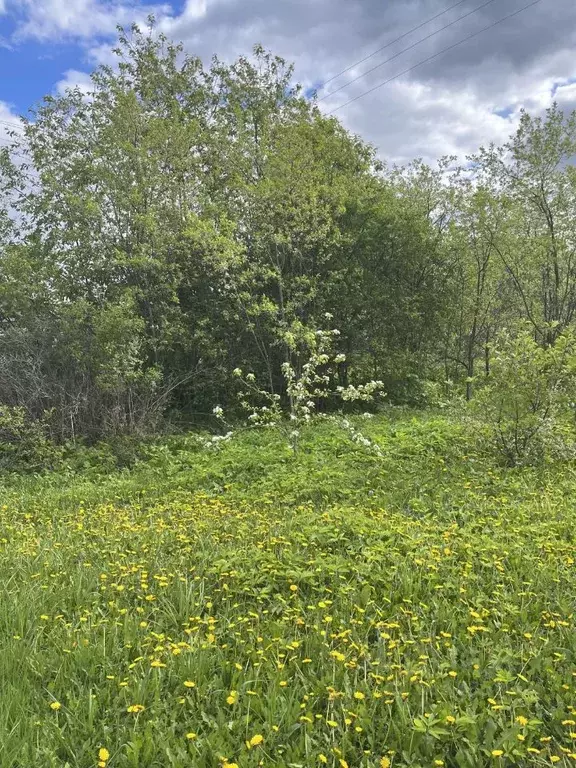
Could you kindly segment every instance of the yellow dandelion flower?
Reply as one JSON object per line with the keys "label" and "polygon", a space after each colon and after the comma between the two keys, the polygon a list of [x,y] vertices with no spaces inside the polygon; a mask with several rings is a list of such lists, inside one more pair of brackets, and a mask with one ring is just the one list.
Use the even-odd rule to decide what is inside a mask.
{"label": "yellow dandelion flower", "polygon": [[328,762],[328,758],[322,753],[318,755],[318,760],[323,764],[327,764]]}
{"label": "yellow dandelion flower", "polygon": [[132,713],[137,713],[141,712],[146,708],[142,705],[140,704],[132,704],[134,705],[129,705],[127,708],[127,712]]}
{"label": "yellow dandelion flower", "polygon": [[98,757],[99,761],[104,762],[108,761],[110,756],[109,752],[106,748],[102,747],[98,750]]}
{"label": "yellow dandelion flower", "polygon": [[356,700],[363,700],[365,699],[365,695],[364,693],[360,691],[356,691],[353,695]]}
{"label": "yellow dandelion flower", "polygon": [[236,704],[238,697],[237,691],[230,691],[230,693],[227,698],[226,701],[229,705],[233,705]]}
{"label": "yellow dandelion flower", "polygon": [[55,711],[56,711],[60,710],[62,706],[60,702],[56,701],[54,701],[50,703],[50,708]]}
{"label": "yellow dandelion flower", "polygon": [[196,683],[192,681],[188,680],[187,680],[182,684],[187,688],[192,688],[196,687]]}
{"label": "yellow dandelion flower", "polygon": [[389,758],[384,756],[385,757],[382,757],[379,764],[379,768],[390,768],[391,764]]}
{"label": "yellow dandelion flower", "polygon": [[250,740],[246,742],[248,748],[252,748],[257,746],[263,743],[264,739],[262,735],[260,734],[255,734]]}
{"label": "yellow dandelion flower", "polygon": [[290,587],[289,586],[291,592],[295,592],[298,591],[298,586],[294,584],[291,584]]}
{"label": "yellow dandelion flower", "polygon": [[197,738],[197,734],[194,732],[188,732],[186,735],[186,739],[189,740],[194,740]]}
{"label": "yellow dandelion flower", "polygon": [[162,668],[166,667],[166,664],[157,659],[156,659],[151,662],[151,667],[156,668]]}
{"label": "yellow dandelion flower", "polygon": [[492,757],[496,757],[495,758],[502,756],[504,754],[503,750],[498,749],[494,749],[491,753]]}

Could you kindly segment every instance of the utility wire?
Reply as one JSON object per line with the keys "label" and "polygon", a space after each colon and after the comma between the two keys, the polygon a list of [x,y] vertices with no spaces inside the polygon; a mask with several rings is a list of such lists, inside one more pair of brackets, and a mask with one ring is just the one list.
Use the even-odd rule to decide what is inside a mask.
{"label": "utility wire", "polygon": [[444,31],[450,27],[456,24],[460,21],[476,13],[496,1],[494,0],[487,0],[483,4],[461,16],[437,30],[429,34],[385,60],[363,73],[354,78],[336,89],[320,97],[317,101],[321,101],[335,94],[386,64],[401,56],[403,54]]}
{"label": "utility wire", "polygon": [[542,0],[536,0],[513,12],[493,23],[471,34],[457,42],[449,46],[395,75],[387,79],[368,90],[329,111],[326,114],[330,115],[391,82],[421,66],[437,58],[447,52],[454,49],[473,38],[495,27],[499,24],[518,15],[524,11],[538,4]]}
{"label": "utility wire", "polygon": [[14,123],[0,119],[0,124],[5,125],[11,128],[12,129],[19,130],[23,130],[23,126],[19,123]]}
{"label": "utility wire", "polygon": [[10,155],[14,157],[18,157],[21,158],[25,160],[30,160],[30,157],[23,154],[24,153],[14,151],[11,145],[0,142],[0,149],[7,149],[11,150]]}
{"label": "utility wire", "polygon": [[362,59],[353,63],[335,75],[324,81],[321,87],[325,87],[326,85],[355,67],[363,63],[382,51],[396,43],[435,20],[439,18],[455,8],[463,4],[467,0],[458,0],[460,1],[450,6],[441,12],[412,28],[398,37],[387,43]]}

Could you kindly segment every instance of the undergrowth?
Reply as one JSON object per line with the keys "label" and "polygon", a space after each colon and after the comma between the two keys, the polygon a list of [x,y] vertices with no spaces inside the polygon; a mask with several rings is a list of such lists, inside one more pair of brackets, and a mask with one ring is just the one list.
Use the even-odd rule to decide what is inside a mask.
{"label": "undergrowth", "polygon": [[274,766],[395,767],[572,765],[576,759],[575,636],[573,626],[576,547],[572,511],[576,477],[572,464],[551,464],[541,469],[505,469],[475,448],[466,427],[446,416],[403,414],[382,416],[362,423],[362,430],[381,447],[381,457],[347,442],[334,424],[318,424],[303,432],[297,456],[271,430],[249,431],[212,450],[191,434],[142,445],[120,460],[106,447],[73,454],[56,474],[7,476],[1,489],[0,558],[0,766],[18,767],[203,768]]}

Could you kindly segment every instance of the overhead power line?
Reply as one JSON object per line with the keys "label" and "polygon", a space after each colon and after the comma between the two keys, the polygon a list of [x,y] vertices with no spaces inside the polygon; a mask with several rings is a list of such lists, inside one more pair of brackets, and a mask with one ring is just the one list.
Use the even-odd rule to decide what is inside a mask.
{"label": "overhead power line", "polygon": [[450,11],[466,2],[466,0],[458,0],[460,1],[450,6],[443,11],[431,17],[425,21],[412,28],[398,37],[392,40],[360,60],[353,63],[335,75],[324,81],[322,87],[324,87],[331,82],[355,67],[363,63],[379,53],[435,20],[441,17]]}
{"label": "overhead power line", "polygon": [[541,0],[532,0],[534,1],[513,12],[503,17],[497,21],[469,35],[457,42],[447,47],[400,72],[353,98],[325,113],[330,115],[391,82],[421,66],[432,61],[447,52],[454,49],[477,36],[516,16],[541,2]]}
{"label": "overhead power line", "polygon": [[322,96],[317,101],[321,101],[335,94],[386,64],[392,61],[426,41],[437,35],[466,18],[476,13],[496,1],[494,0],[487,0],[484,3],[440,28],[422,38],[388,58],[329,93]]}
{"label": "overhead power line", "polygon": [[0,119],[0,124],[5,125],[13,129],[18,130],[23,130],[23,126],[19,123],[15,123]]}

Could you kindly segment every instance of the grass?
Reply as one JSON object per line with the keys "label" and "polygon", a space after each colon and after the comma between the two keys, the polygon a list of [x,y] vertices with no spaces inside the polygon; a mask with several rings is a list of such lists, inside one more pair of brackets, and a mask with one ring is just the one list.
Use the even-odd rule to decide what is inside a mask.
{"label": "grass", "polygon": [[476,450],[464,427],[447,417],[407,415],[374,419],[363,427],[383,448],[383,459],[360,451],[328,424],[310,429],[296,458],[272,432],[248,433],[214,451],[203,449],[192,435],[146,446],[142,459],[129,469],[116,469],[97,450],[51,476],[7,478],[0,492],[0,767],[217,768],[272,766],[382,767],[575,765],[576,761],[576,641],[574,613],[576,543],[573,516],[576,473],[572,465],[506,471]]}

